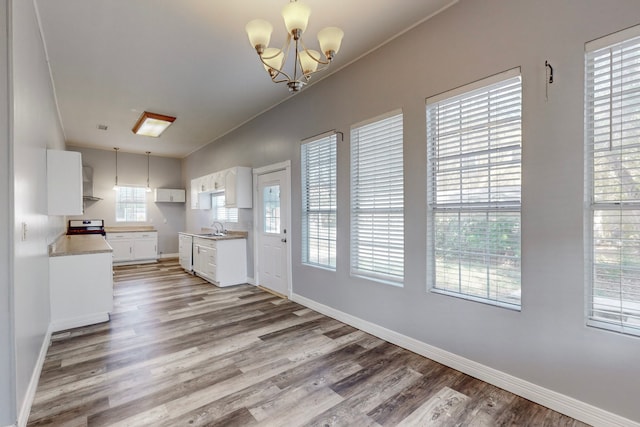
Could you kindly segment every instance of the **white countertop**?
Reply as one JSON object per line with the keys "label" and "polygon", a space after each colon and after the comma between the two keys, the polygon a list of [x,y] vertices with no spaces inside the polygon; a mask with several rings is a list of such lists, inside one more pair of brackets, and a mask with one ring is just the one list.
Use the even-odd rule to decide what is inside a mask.
{"label": "white countertop", "polygon": [[208,233],[207,232],[197,233],[179,232],[179,234],[192,236],[195,237],[208,239],[213,240],[221,240],[242,239],[246,239],[248,236],[248,232],[244,231],[228,231],[225,235],[219,236],[215,236]]}
{"label": "white countertop", "polygon": [[113,250],[102,235],[95,234],[91,235],[61,235],[53,244],[49,245],[49,256],[52,257],[77,255],[112,252]]}

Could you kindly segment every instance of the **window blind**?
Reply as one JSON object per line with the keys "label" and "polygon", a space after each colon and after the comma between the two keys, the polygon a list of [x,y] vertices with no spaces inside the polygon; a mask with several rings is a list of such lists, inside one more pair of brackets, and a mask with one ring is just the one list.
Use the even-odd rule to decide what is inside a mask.
{"label": "window blind", "polygon": [[142,187],[135,187],[119,186],[116,192],[116,222],[146,222],[146,189]]}
{"label": "window blind", "polygon": [[234,223],[238,222],[238,208],[225,208],[225,197],[224,193],[215,193],[211,195],[212,199],[212,219],[216,221]]}
{"label": "window blind", "polygon": [[390,115],[364,124],[352,127],[351,132],[351,274],[382,281],[401,286],[404,276],[404,196],[403,181],[403,114],[396,111]]}
{"label": "window blind", "polygon": [[588,44],[585,59],[585,133],[587,214],[590,236],[587,250],[588,280],[591,286],[587,310],[590,325],[640,336],[640,36],[637,26],[635,34],[604,47],[595,43]]}
{"label": "window blind", "polygon": [[325,267],[332,269],[336,269],[336,260],[337,182],[337,136],[333,134],[322,138],[304,143],[301,147],[302,203],[302,262],[306,264]]}
{"label": "window blind", "polygon": [[428,173],[427,192],[428,253],[427,266],[430,289],[462,297],[516,308],[520,307],[521,136],[521,81],[519,70],[512,70],[501,75],[502,79],[491,78],[488,84],[476,81],[469,90],[459,87],[451,98],[444,94],[427,100],[427,161]]}

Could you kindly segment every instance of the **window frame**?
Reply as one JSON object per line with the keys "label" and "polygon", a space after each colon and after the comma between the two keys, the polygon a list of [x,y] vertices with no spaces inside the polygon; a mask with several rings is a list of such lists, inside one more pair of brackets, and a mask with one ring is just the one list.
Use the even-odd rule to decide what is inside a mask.
{"label": "window frame", "polygon": [[[398,287],[404,287],[405,264],[404,213],[404,114],[400,108],[386,114],[352,125],[350,146],[351,154],[350,168],[351,172],[350,233],[350,273],[352,277],[358,277]],[[366,198],[367,188],[372,195],[373,190],[371,182],[379,180],[387,185],[394,183],[394,189],[388,188],[388,194],[376,193],[376,199]],[[388,127],[395,132],[391,138],[378,139],[371,137],[385,132],[384,127]],[[378,229],[374,238],[372,229],[369,234],[359,232],[367,227],[366,215],[369,214],[369,227]],[[357,172],[361,169],[377,172],[375,176]],[[388,226],[380,234],[380,229],[386,220]],[[386,239],[386,245],[381,244],[379,240],[383,235]],[[379,153],[377,158],[371,158],[373,151]],[[373,132],[365,140],[366,132]],[[375,207],[379,203],[388,207]],[[360,144],[369,143],[361,149]],[[358,205],[368,205],[367,208]]]}
{"label": "window frame", "polygon": [[[626,200],[622,189],[627,185],[618,177],[613,178],[613,186],[619,186],[618,190],[596,194],[596,187],[601,188],[612,185],[611,178],[603,177],[605,171],[612,172],[605,167],[597,172],[596,159],[612,160],[619,156],[620,169],[626,161],[622,157],[625,150],[638,144],[628,144],[628,139],[640,140],[640,136],[622,136],[627,132],[632,133],[633,125],[623,121],[623,116],[638,113],[622,108],[623,103],[630,99],[637,102],[640,98],[637,87],[633,87],[632,83],[639,84],[640,78],[622,83],[624,79],[637,73],[640,68],[640,26],[635,26],[592,41],[585,44],[584,113],[584,156],[585,164],[584,171],[585,277],[586,288],[585,317],[587,326],[633,336],[640,336],[640,322],[633,326],[628,319],[640,317],[640,302],[633,302],[625,296],[623,281],[625,268],[623,258],[628,251],[624,249],[640,246],[638,239],[626,239],[623,226],[631,223],[622,221],[624,214],[640,210],[640,199]],[[619,249],[620,260],[616,263],[598,263],[596,222],[595,218],[599,211],[604,215],[613,214],[620,218],[616,237],[605,238],[603,233],[599,239],[613,242]],[[615,299],[606,297],[606,278],[597,279],[598,271],[610,270],[613,265],[613,276],[619,287],[610,291],[619,295],[619,311],[606,310]],[[622,73],[622,52],[623,48],[628,53],[635,53],[638,64],[633,72],[627,69],[628,74]],[[598,76],[600,88],[596,89],[595,65],[596,61],[605,61],[597,67],[605,71]],[[602,141],[609,145],[609,150],[596,148]],[[601,219],[598,226],[604,231],[605,222]],[[640,176],[640,167],[635,167],[635,177]],[[608,251],[601,242],[601,255]],[[606,92],[608,83],[609,95],[603,97],[601,92]],[[631,287],[631,292],[640,290],[640,286]],[[596,103],[599,109],[596,120]],[[640,119],[632,120],[640,125]],[[614,60],[614,51],[619,57]],[[620,184],[615,184],[616,179],[620,180]],[[604,156],[596,155],[596,150]],[[617,193],[619,198],[611,197]],[[625,85],[631,86],[625,90]],[[605,293],[598,296],[598,292]]]}
{"label": "window frame", "polygon": [[[147,196],[147,192],[145,187],[128,185],[121,185],[116,188],[115,205],[115,221],[119,223],[131,222],[140,223],[147,222],[148,217]],[[127,206],[120,206],[122,205],[133,205],[135,210],[138,207],[142,206],[144,210],[144,219],[139,220],[135,219],[129,219],[126,214],[121,220],[118,215],[118,211],[121,209],[126,210]],[[136,196],[139,197],[139,195],[134,195],[133,199],[122,201],[120,196],[122,190],[127,191],[132,190],[136,193],[141,193],[142,197],[142,201],[136,201]]]}
{"label": "window frame", "polygon": [[[225,192],[213,192],[211,195],[211,209],[212,221],[217,221],[223,223],[238,223],[239,221],[237,208],[225,208]],[[220,217],[219,213],[223,213],[222,217]],[[221,205],[219,201],[223,201]]]}
{"label": "window frame", "polygon": [[[521,292],[522,180],[522,82],[521,69],[517,67],[434,96],[426,99],[425,105],[427,125],[427,291],[518,311],[522,308]],[[440,157],[440,121],[445,119],[437,109],[442,105],[451,107],[448,113],[455,109],[456,102],[472,101],[476,97],[481,100],[483,95],[494,92],[500,95],[502,90],[517,82],[519,92],[519,113],[518,119],[519,132],[514,133],[517,142],[504,147],[491,145],[493,141],[501,141],[497,135],[487,138],[485,145],[482,137],[477,136],[472,140],[462,128],[457,135],[460,150],[458,156],[459,168],[453,167],[456,156],[447,151]],[[436,258],[437,216],[444,217],[457,214],[458,225],[462,224],[465,216],[473,223],[474,230],[480,223],[484,234],[484,252],[475,253],[461,241],[458,247],[458,290],[447,289],[438,280],[438,265]],[[454,203],[455,195],[450,194],[443,197],[443,202],[438,201],[439,162],[449,161],[451,175],[459,174],[460,180],[467,172],[470,176],[472,170],[478,175],[477,182],[485,178],[488,186],[458,186],[459,200]],[[506,222],[513,221],[513,213],[518,217],[513,223],[510,236],[517,230],[515,241],[508,241],[517,256],[499,255],[497,244],[490,238],[491,228],[501,218],[507,218]],[[512,122],[509,107],[498,104],[498,113],[505,113],[506,120],[494,123],[490,122],[491,106],[487,97],[486,105],[487,113],[486,124],[482,120],[481,107],[460,120],[478,119],[469,133],[486,129],[487,134],[494,129],[504,132]],[[491,260],[498,260],[502,258],[506,261],[512,259],[517,262],[517,273],[514,279],[510,277],[503,282],[513,279],[517,288],[512,290],[513,300],[509,299],[509,292],[501,294],[498,290],[502,272],[495,273],[498,268],[491,265]],[[498,166],[509,157],[517,156],[517,160],[506,165],[505,172],[511,167],[517,167],[518,184],[516,198],[512,185],[505,185],[505,190],[491,188],[493,178],[500,175]],[[484,261],[477,264],[485,269],[484,287],[478,286],[487,296],[481,296],[463,287],[463,268],[467,270],[467,284],[473,281],[472,257],[483,255]],[[476,167],[462,166],[463,162],[471,162],[473,158],[482,159],[482,155],[486,155],[486,167]],[[455,130],[441,138],[454,140]],[[447,142],[443,149],[451,149],[457,143]],[[486,219],[474,220],[474,216],[484,214]],[[443,178],[443,189],[452,185]],[[510,276],[509,270],[505,270],[504,277]],[[467,150],[463,150],[463,142],[468,144]],[[513,171],[503,174],[513,176]],[[475,190],[478,194],[473,195],[470,189]],[[484,201],[473,201],[485,197]],[[442,122],[444,126],[451,122]],[[447,191],[443,190],[441,196]]]}
{"label": "window frame", "polygon": [[[335,271],[337,267],[337,133],[332,131],[302,142],[300,149],[301,163],[301,191],[302,195],[301,226],[301,260],[304,265]],[[330,221],[325,230],[321,230],[319,225],[313,237],[310,228],[310,215],[317,215],[316,222],[320,222],[322,217]],[[320,255],[322,242],[326,242],[328,262],[320,262]],[[311,247],[314,240],[317,251],[315,261],[311,260]],[[318,194],[323,189],[328,189],[328,194]],[[313,158],[309,150],[314,150]],[[314,189],[317,194],[312,195]],[[322,185],[321,181],[328,185]]]}

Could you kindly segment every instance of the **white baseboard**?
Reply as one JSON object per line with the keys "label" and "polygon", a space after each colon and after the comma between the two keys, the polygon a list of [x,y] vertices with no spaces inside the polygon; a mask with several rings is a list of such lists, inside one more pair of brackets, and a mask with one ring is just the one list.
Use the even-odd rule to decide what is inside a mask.
{"label": "white baseboard", "polygon": [[630,427],[640,427],[640,423],[628,419],[562,394],[521,379],[449,352],[351,315],[335,309],[294,293],[291,297],[292,300],[314,310],[380,338],[450,367],[539,404],[593,426]]}
{"label": "white baseboard", "polygon": [[161,259],[175,258],[179,258],[179,254],[177,253],[166,253],[168,254],[162,253],[164,254],[160,254],[159,257]]}
{"label": "white baseboard", "polygon": [[51,323],[50,328],[51,332],[56,332],[68,329],[100,323],[109,321],[109,315],[108,311],[103,313],[98,313],[84,316],[65,319],[55,321]]}
{"label": "white baseboard", "polygon": [[29,384],[22,404],[18,416],[17,423],[17,427],[22,427],[26,426],[37,388],[38,383],[49,345],[50,345],[52,332],[53,332],[52,325],[50,324],[43,340],[38,358],[31,376]]}
{"label": "white baseboard", "polygon": [[255,281],[253,277],[247,277],[246,282],[248,284],[256,286]]}

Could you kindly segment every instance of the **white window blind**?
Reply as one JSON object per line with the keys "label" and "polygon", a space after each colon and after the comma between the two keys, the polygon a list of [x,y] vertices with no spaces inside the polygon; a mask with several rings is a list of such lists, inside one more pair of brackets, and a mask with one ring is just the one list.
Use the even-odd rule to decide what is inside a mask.
{"label": "white window blind", "polygon": [[336,268],[337,175],[337,136],[333,134],[325,137],[304,143],[301,147],[302,203],[302,262],[309,265],[319,266],[332,269]]}
{"label": "white window blind", "polygon": [[515,69],[455,90],[452,96],[445,94],[427,100],[427,212],[428,236],[427,275],[430,288],[435,291],[519,310],[520,304],[521,157],[521,107],[522,101],[520,72]]}
{"label": "white window blind", "polygon": [[403,114],[396,111],[392,115],[363,124],[352,127],[351,132],[351,274],[385,282],[396,285],[402,285],[404,277],[404,226],[403,155]]}
{"label": "white window blind", "polygon": [[224,193],[215,193],[211,195],[212,199],[212,219],[216,221],[234,223],[238,223],[238,212],[237,208],[225,208],[225,197]]}
{"label": "white window blind", "polygon": [[146,189],[143,187],[134,187],[120,186],[116,191],[116,222],[146,222]]}
{"label": "white window blind", "polygon": [[590,236],[587,248],[588,280],[591,285],[588,301],[588,323],[593,326],[601,327],[640,336],[640,31],[635,27],[635,34],[603,47],[597,43],[588,44],[585,59],[586,72],[585,85],[585,134],[587,218]]}

